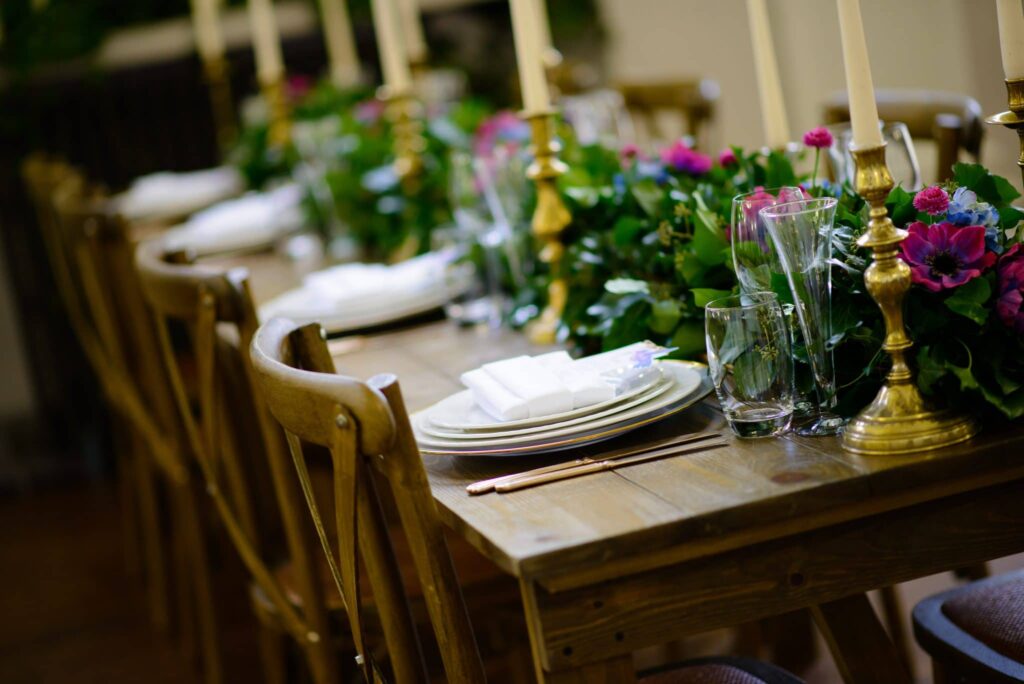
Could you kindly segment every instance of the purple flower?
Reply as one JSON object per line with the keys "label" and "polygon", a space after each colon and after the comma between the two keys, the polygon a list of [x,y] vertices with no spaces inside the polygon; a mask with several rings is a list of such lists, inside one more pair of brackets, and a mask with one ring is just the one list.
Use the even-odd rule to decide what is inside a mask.
{"label": "purple flower", "polygon": [[720,152],[718,159],[720,166],[725,167],[735,166],[738,162],[735,152],[730,147]]}
{"label": "purple flower", "polygon": [[678,171],[693,175],[702,175],[711,170],[713,163],[710,156],[693,150],[681,141],[677,141],[661,151],[661,159],[667,165]]}
{"label": "purple flower", "polygon": [[912,281],[934,292],[959,286],[979,276],[996,261],[997,255],[985,249],[985,232],[982,226],[959,227],[947,222],[929,225],[919,221],[907,226],[909,235],[900,245],[901,255],[911,268]]}
{"label": "purple flower", "polygon": [[519,147],[529,139],[529,125],[514,113],[508,110],[502,110],[484,120],[479,126],[474,136],[473,147],[476,156],[490,156],[497,146],[506,146],[511,152],[515,152]]}
{"label": "purple flower", "polygon": [[950,201],[949,195],[940,186],[930,186],[917,193],[913,200],[913,205],[918,211],[934,216],[940,215],[946,212],[949,207]]}
{"label": "purple flower", "polygon": [[1024,312],[1021,307],[1024,302],[1024,253],[1020,248],[1020,244],[1015,244],[1000,257],[997,267],[999,287],[999,292],[996,308],[998,315],[1005,325],[1013,330],[1019,335],[1024,335]]}
{"label": "purple flower", "polygon": [[819,149],[831,147],[833,141],[833,137],[829,130],[823,126],[819,126],[806,132],[803,137],[803,142],[806,146]]}
{"label": "purple flower", "polygon": [[384,110],[384,102],[375,98],[371,98],[357,103],[354,108],[354,116],[359,123],[368,124],[372,124],[378,121],[383,116]]}

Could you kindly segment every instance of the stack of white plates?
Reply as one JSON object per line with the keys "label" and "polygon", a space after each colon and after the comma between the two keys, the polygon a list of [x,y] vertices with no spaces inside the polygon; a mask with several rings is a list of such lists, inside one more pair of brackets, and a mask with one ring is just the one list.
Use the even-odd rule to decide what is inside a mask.
{"label": "stack of white plates", "polygon": [[459,392],[412,416],[411,420],[421,452],[429,454],[454,454],[468,456],[497,456],[526,455],[574,448],[611,438],[678,413],[706,397],[712,389],[706,366],[697,363],[678,361],[661,361],[656,363],[662,372],[647,384],[623,393],[608,401],[562,413],[513,421],[498,422],[478,406],[469,390]]}

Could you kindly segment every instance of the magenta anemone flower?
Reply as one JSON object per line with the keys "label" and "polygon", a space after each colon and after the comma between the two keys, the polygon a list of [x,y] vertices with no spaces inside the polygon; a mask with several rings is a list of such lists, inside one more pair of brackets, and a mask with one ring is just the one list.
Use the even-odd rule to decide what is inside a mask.
{"label": "magenta anemone flower", "polygon": [[719,164],[723,167],[728,167],[736,165],[738,161],[735,153],[730,147],[720,152],[718,159]]}
{"label": "magenta anemone flower", "polygon": [[702,175],[711,170],[713,163],[708,155],[695,151],[681,141],[677,141],[669,147],[662,150],[661,155],[662,161],[675,170],[693,175]]}
{"label": "magenta anemone flower", "polygon": [[934,216],[943,214],[948,210],[950,202],[949,195],[940,186],[930,186],[917,193],[913,200],[913,206],[919,211]]}
{"label": "magenta anemone flower", "polygon": [[803,142],[806,146],[818,149],[827,148],[831,146],[833,142],[833,137],[829,130],[823,126],[819,126],[806,132],[803,137]]}
{"label": "magenta anemone flower", "polygon": [[1021,244],[1015,244],[1000,257],[997,267],[999,288],[996,309],[1000,318],[1006,326],[1012,329],[1019,335],[1024,335],[1024,311],[1021,306],[1024,301],[1024,254],[1021,250]]}
{"label": "magenta anemone flower", "polygon": [[900,245],[901,255],[911,268],[912,281],[933,292],[957,287],[977,277],[995,262],[997,255],[985,249],[985,231],[983,226],[958,227],[947,222],[930,225],[915,221],[907,227],[909,235]]}

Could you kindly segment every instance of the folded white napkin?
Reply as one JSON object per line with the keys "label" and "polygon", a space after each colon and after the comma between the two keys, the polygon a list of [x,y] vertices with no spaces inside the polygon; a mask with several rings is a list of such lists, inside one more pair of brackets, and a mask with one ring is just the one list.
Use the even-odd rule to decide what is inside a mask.
{"label": "folded white napkin", "polygon": [[303,192],[299,185],[289,184],[265,193],[252,193],[240,198],[219,203],[194,215],[184,224],[168,234],[168,239],[181,246],[201,252],[227,251],[266,244],[300,227],[304,219],[301,207]]}
{"label": "folded white napkin", "polygon": [[600,376],[600,371],[596,369],[589,369],[581,365],[570,356],[567,351],[557,351],[535,357],[543,367],[552,372],[573,394],[573,408],[580,408],[612,399],[615,395],[615,388]]}
{"label": "folded white napkin", "polygon": [[244,189],[244,179],[234,167],[217,167],[193,172],[160,172],[137,178],[119,198],[119,209],[124,216],[131,219],[137,219],[189,213],[238,194]]}

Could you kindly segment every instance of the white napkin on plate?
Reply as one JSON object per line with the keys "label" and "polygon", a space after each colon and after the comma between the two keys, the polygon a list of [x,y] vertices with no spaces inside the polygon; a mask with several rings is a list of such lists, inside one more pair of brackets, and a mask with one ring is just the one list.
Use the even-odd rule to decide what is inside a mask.
{"label": "white napkin on plate", "polygon": [[202,252],[227,251],[271,243],[279,237],[295,230],[301,226],[304,218],[301,207],[303,192],[298,184],[289,184],[265,193],[251,193],[240,198],[219,203],[194,215],[185,223],[168,234],[168,238],[175,244]]}
{"label": "white napkin on plate", "polygon": [[119,197],[119,209],[124,216],[130,219],[139,219],[190,212],[238,194],[244,189],[244,179],[234,167],[216,167],[192,172],[160,172],[140,177]]}

